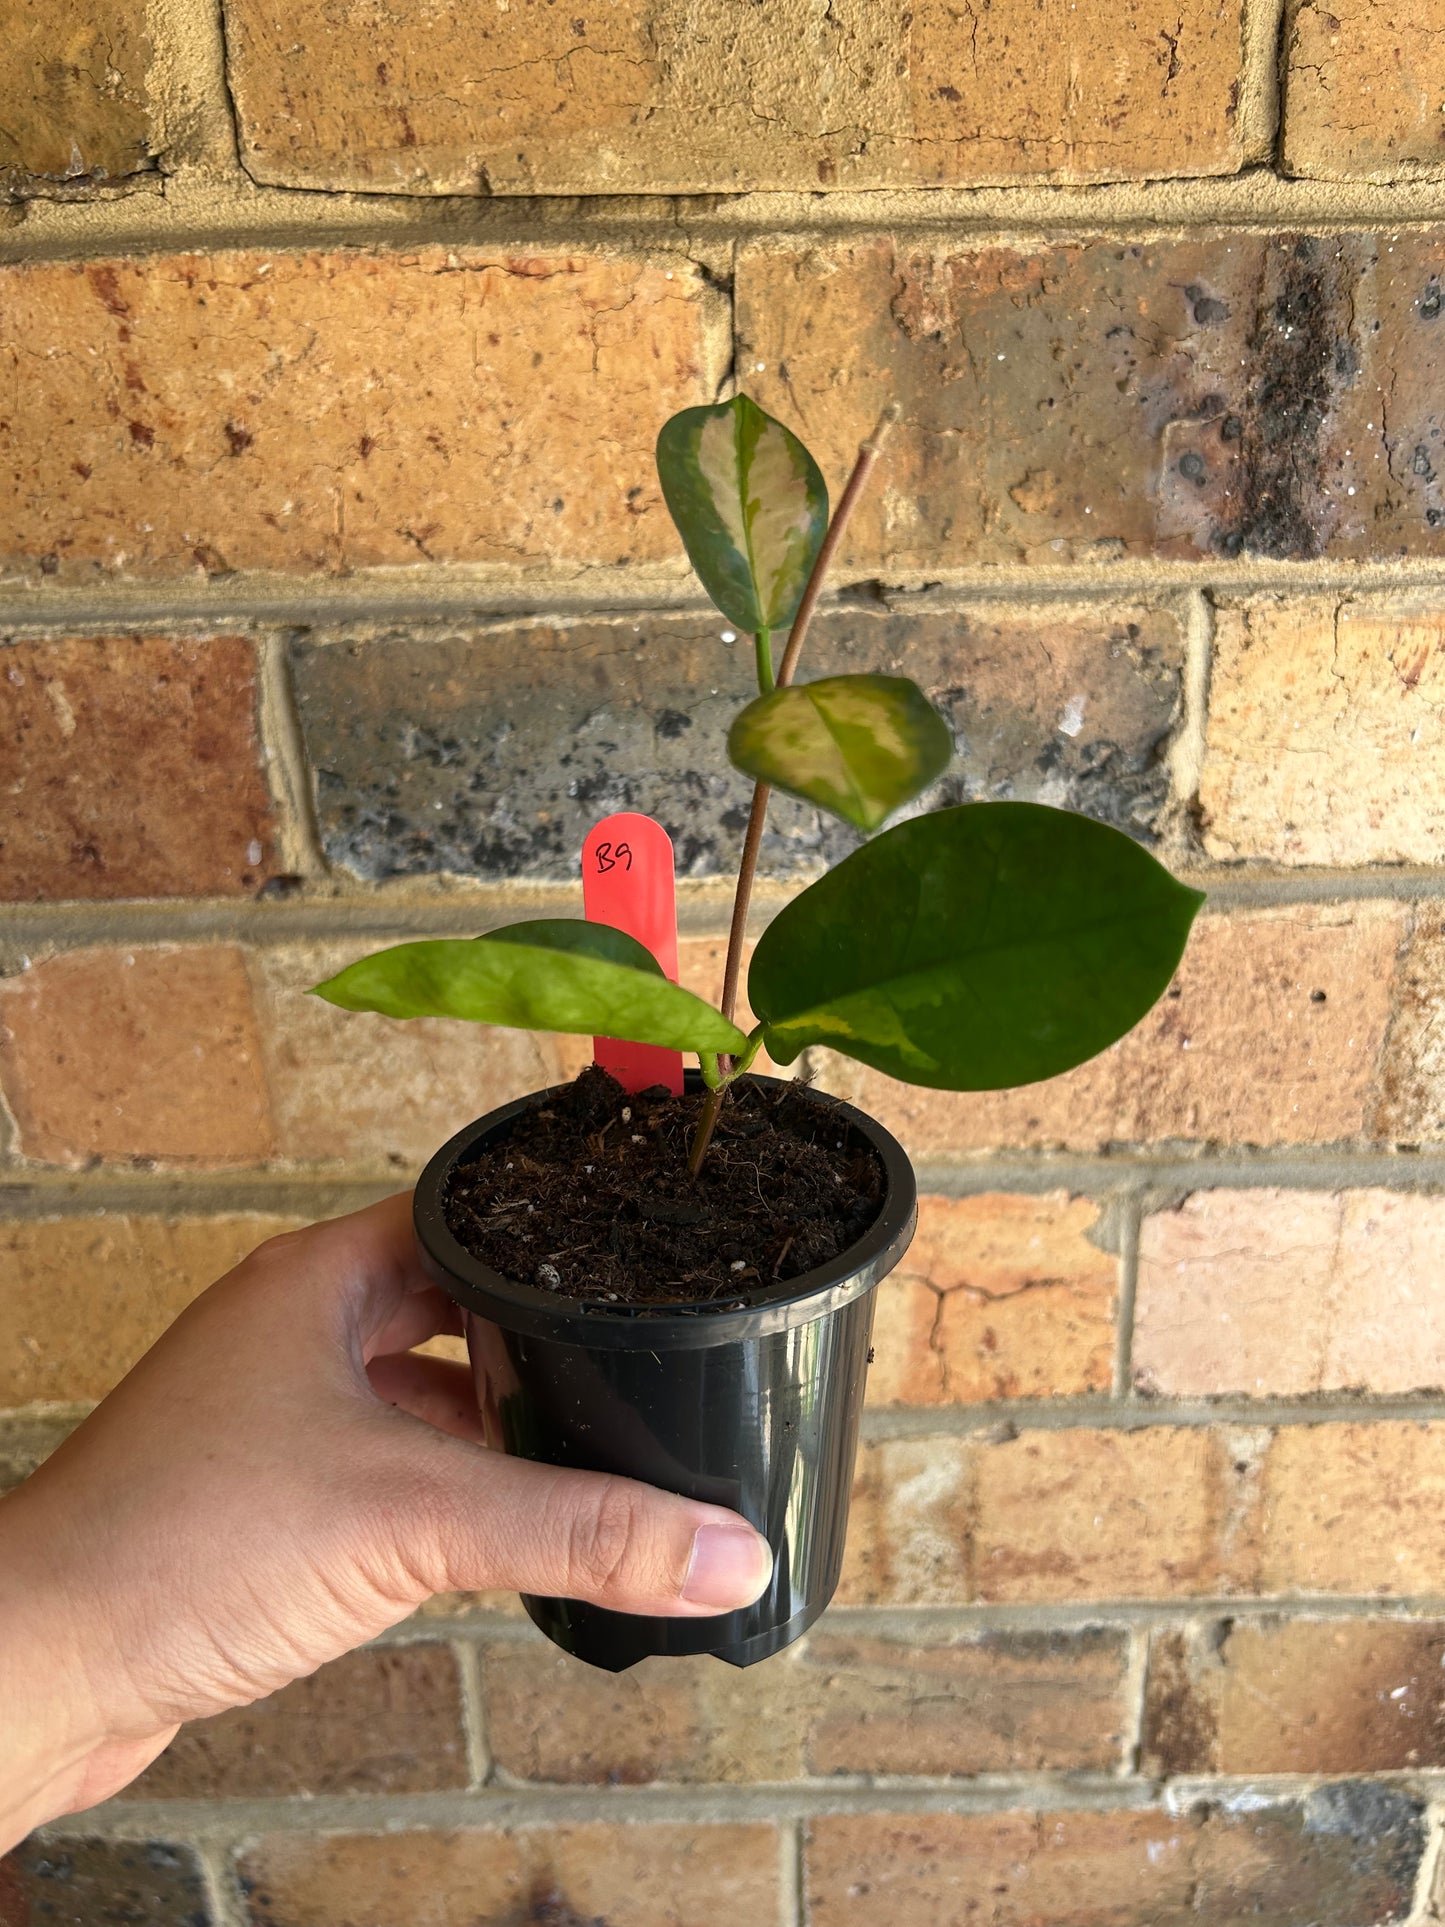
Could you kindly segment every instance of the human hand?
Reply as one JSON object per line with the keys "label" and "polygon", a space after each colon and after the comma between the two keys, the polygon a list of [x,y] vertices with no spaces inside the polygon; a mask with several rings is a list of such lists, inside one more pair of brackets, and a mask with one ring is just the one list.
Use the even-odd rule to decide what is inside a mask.
{"label": "human hand", "polygon": [[431,1336],[461,1329],[457,1309],[419,1268],[406,1195],[365,1211],[270,1241],[202,1295],[56,1454],[0,1507],[0,1698],[8,1730],[0,1750],[0,1849],[44,1820],[115,1793],[166,1747],[179,1723],[260,1698],[397,1623],[436,1591],[500,1588],[573,1597],[632,1613],[697,1616],[749,1604],[766,1586],[773,1560],[766,1542],[735,1514],[616,1478],[539,1466],[486,1450],[467,1368],[411,1351]]}

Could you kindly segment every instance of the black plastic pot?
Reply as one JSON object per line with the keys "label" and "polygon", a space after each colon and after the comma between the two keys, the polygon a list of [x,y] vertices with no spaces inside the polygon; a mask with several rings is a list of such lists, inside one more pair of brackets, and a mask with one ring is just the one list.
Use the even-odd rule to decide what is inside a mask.
{"label": "black plastic pot", "polygon": [[523,1596],[529,1616],[559,1647],[592,1665],[617,1672],[652,1654],[710,1654],[742,1667],[768,1657],[799,1637],[830,1602],[841,1566],[873,1314],[873,1288],[903,1257],[916,1227],[916,1184],[909,1161],[896,1140],[862,1112],[818,1095],[820,1128],[867,1142],[883,1164],[887,1189],[881,1213],[864,1237],[838,1260],[752,1298],[746,1309],[640,1310],[592,1306],[504,1278],[466,1252],[448,1230],[442,1206],[450,1173],[505,1136],[530,1097],[505,1106],[462,1130],[428,1163],[415,1193],[415,1226],[429,1272],[463,1308],[478,1397],[492,1445],[543,1463],[621,1474],[741,1513],[768,1538],[777,1558],[772,1583],[759,1601],[740,1611],[698,1619],[635,1616],[563,1599]]}

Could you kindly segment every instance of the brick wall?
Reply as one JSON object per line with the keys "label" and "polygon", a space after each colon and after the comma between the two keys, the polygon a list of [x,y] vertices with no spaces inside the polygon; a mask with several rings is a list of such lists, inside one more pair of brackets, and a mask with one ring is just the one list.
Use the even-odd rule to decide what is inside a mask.
{"label": "brick wall", "polygon": [[[1176,985],[1133,1037],[1057,1083],[985,1098],[916,1092],[822,1055],[810,1068],[904,1136],[926,1193],[917,1244],[884,1288],[848,1566],[838,1605],[806,1643],[753,1672],[657,1661],[614,1681],[562,1660],[499,1598],[457,1598],[270,1702],[188,1731],[126,1797],[40,1834],[0,1867],[0,1919],[254,1927],[612,1923],[624,1927],[1161,1927],[1432,1921],[1445,1777],[1445,18],[1443,0],[801,0],[351,7],[252,0],[31,0],[0,59],[0,1476],[20,1479],[203,1283],[270,1232],[394,1189],[464,1119],[578,1066],[573,1042],[341,1015],[298,992],[387,937],[476,931],[538,903],[570,908],[580,835],[607,808],[655,811],[679,842],[687,981],[715,994],[744,795],[719,752],[750,665],[693,588],[655,488],[649,445],[662,416],[740,381],[802,430],[835,481],[885,397],[906,417],[815,633],[815,667],[906,667],[950,716],[960,750],[939,797],[1034,796],[1121,824],[1212,893]],[[762,913],[845,843],[806,810],[774,812]]]}

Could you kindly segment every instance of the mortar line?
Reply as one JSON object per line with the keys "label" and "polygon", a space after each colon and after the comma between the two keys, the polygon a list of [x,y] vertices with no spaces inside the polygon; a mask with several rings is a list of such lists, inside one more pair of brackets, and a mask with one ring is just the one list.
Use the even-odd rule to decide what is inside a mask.
{"label": "mortar line", "polygon": [[1167,845],[1181,856],[1198,862],[1198,842],[1195,824],[1206,749],[1211,672],[1215,639],[1215,611],[1207,588],[1186,590],[1183,600],[1184,657],[1181,678],[1181,719],[1169,751],[1170,822]]}
{"label": "mortar line", "polygon": [[[1221,1618],[1257,1622],[1396,1622],[1435,1621],[1445,1615],[1445,1595],[1413,1596],[1276,1594],[1259,1596],[1221,1595],[1148,1600],[1061,1601],[1038,1604],[959,1603],[948,1605],[831,1606],[810,1637],[842,1636],[892,1640],[910,1646],[1006,1634],[1152,1631]],[[378,1636],[370,1645],[381,1648],[432,1642],[459,1635],[487,1644],[537,1644],[541,1636],[525,1617],[494,1612],[432,1620],[416,1617]]]}
{"label": "mortar line", "polygon": [[1390,1423],[1445,1424],[1445,1395],[1432,1393],[1415,1398],[1392,1395],[1351,1395],[1329,1404],[1330,1393],[1313,1398],[1267,1398],[1254,1401],[1233,1395],[1216,1398],[1163,1398],[1125,1401],[1090,1396],[1041,1402],[1001,1401],[996,1404],[937,1407],[865,1407],[860,1435],[870,1442],[969,1437],[1009,1428],[1016,1434],[1092,1429],[1125,1432],[1164,1428],[1186,1430],[1218,1427],[1289,1428],[1348,1423]]}
{"label": "mortar line", "polygon": [[[969,1780],[851,1776],[812,1781],[571,1789],[539,1785],[476,1793],[457,1792],[410,1795],[327,1795],[214,1801],[118,1800],[50,1823],[35,1835],[43,1841],[89,1836],[120,1841],[182,1836],[198,1844],[228,1844],[264,1832],[399,1834],[408,1830],[523,1829],[594,1823],[648,1825],[802,1821],[825,1816],[1153,1811],[1180,1812],[1202,1802],[1269,1807],[1293,1805],[1320,1787],[1347,1785],[1360,1778],[1357,1770],[1336,1774],[1191,1776],[1167,1782],[1094,1773],[981,1775]],[[1445,1776],[1439,1770],[1377,1771],[1370,1780],[1428,1802],[1445,1792]]]}
{"label": "mortar line", "polygon": [[1148,1660],[1151,1627],[1137,1624],[1129,1627],[1127,1657],[1121,1689],[1124,1711],[1121,1727],[1121,1752],[1117,1771],[1122,1778],[1138,1777],[1143,1754],[1146,1705]]}
{"label": "mortar line", "polygon": [[1116,1348],[1114,1365],[1113,1396],[1116,1401],[1129,1401],[1132,1396],[1132,1362],[1133,1332],[1137,1292],[1142,1204],[1138,1194],[1130,1194],[1121,1201],[1120,1247],[1118,1263],[1118,1286]]}
{"label": "mortar line", "polygon": [[[240,941],[256,946],[350,937],[475,934],[518,916],[576,916],[581,908],[580,887],[564,880],[497,881],[441,876],[367,887],[360,879],[337,880],[333,876],[293,895],[274,899],[234,898],[79,900],[5,904],[0,929],[0,973],[22,969],[33,955],[100,944],[123,946]],[[1354,871],[1274,871],[1175,862],[1177,874],[1206,892],[1205,916],[1296,907],[1331,908],[1348,903],[1410,904],[1445,900],[1445,867],[1402,866]],[[717,938],[726,927],[726,881],[720,878],[682,882],[678,898],[679,932],[685,937]],[[774,879],[759,887],[749,922],[749,935],[759,935],[779,910],[814,878],[804,873],[787,882]]]}
{"label": "mortar line", "polygon": [[[1025,247],[1081,232],[1103,240],[1150,241],[1211,229],[1255,234],[1302,227],[1321,232],[1364,226],[1409,227],[1437,221],[1445,207],[1445,181],[1439,177],[1390,182],[1293,180],[1256,166],[1225,176],[1084,183],[1030,182],[971,187],[883,187],[827,194],[779,189],[721,196],[715,193],[518,196],[422,195],[258,185],[239,164],[222,179],[203,168],[162,178],[159,189],[99,200],[38,199],[27,204],[25,223],[4,237],[0,260],[31,261],[171,249],[353,245],[538,247],[565,253],[606,246],[677,255],[729,238],[746,245],[818,244],[867,232],[894,234],[902,246],[939,239],[960,252],[974,235]],[[1260,61],[1253,48],[1245,48],[1256,99]]]}
{"label": "mortar line", "polygon": [[805,1927],[806,1915],[805,1868],[805,1821],[800,1817],[779,1821],[779,1894],[778,1927]]}
{"label": "mortar line", "polygon": [[312,778],[288,663],[286,637],[274,632],[262,638],[258,651],[259,719],[263,753],[281,828],[281,854],[287,871],[312,881],[322,882],[329,876],[316,812]]}
{"label": "mortar line", "polygon": [[[498,626],[521,621],[624,620],[674,613],[717,619],[688,576],[672,565],[543,567],[518,571],[476,563],[421,563],[333,577],[282,576],[258,571],[202,581],[182,577],[68,586],[14,573],[0,580],[0,631],[21,634],[177,623],[298,625],[431,620]],[[1207,592],[1232,596],[1296,592],[1309,595],[1436,592],[1445,584],[1445,558],[1417,556],[1374,561],[1306,561],[1211,558],[1207,564],[1140,556],[1107,565],[983,563],[897,573],[885,559],[870,573],[859,571],[830,590],[821,612],[868,613],[902,608],[926,611],[1022,602],[1099,606]]]}
{"label": "mortar line", "polygon": [[479,1791],[485,1788],[491,1778],[494,1764],[488,1743],[480,1655],[477,1645],[469,1635],[459,1634],[448,1641],[457,1666],[470,1790]]}
{"label": "mortar line", "polygon": [[1437,1877],[1442,1861],[1442,1843],[1445,1839],[1445,1814],[1438,1805],[1432,1805],[1427,1810],[1425,1818],[1426,1838],[1417,1873],[1412,1905],[1404,1927],[1438,1927],[1439,1916],[1432,1904]]}
{"label": "mortar line", "polygon": [[1283,91],[1285,78],[1283,34],[1286,0],[1243,0],[1240,90],[1237,113],[1238,132],[1247,162],[1272,168],[1276,162],[1283,117]]}
{"label": "mortar line", "polygon": [[164,201],[169,181],[188,177],[198,184],[221,189],[239,170],[239,134],[225,80],[224,42],[220,0],[146,0],[147,31],[153,51],[147,78],[152,97],[158,99],[164,142],[160,158],[163,177],[160,199]]}
{"label": "mortar line", "polygon": [[211,1927],[254,1927],[247,1917],[236,1877],[233,1853],[229,1843],[211,1839],[188,1842],[197,1858]]}
{"label": "mortar line", "polygon": [[[1141,1210],[1154,1209],[1180,1195],[1203,1190],[1273,1188],[1292,1190],[1382,1189],[1407,1194],[1445,1192],[1445,1151],[1399,1153],[1324,1149],[1287,1153],[1222,1153],[1205,1146],[1191,1154],[1176,1148],[1158,1151],[1138,1150],[1093,1158],[1059,1152],[989,1155],[955,1165],[920,1158],[915,1164],[921,1194],[957,1199],[1000,1190],[1028,1195],[1057,1190],[1104,1200],[1139,1190]],[[405,1171],[286,1167],[196,1173],[163,1169],[136,1175],[123,1170],[74,1171],[18,1164],[0,1170],[0,1215],[9,1220],[88,1215],[101,1212],[193,1216],[243,1214],[325,1217],[360,1208],[405,1187],[413,1175]]]}

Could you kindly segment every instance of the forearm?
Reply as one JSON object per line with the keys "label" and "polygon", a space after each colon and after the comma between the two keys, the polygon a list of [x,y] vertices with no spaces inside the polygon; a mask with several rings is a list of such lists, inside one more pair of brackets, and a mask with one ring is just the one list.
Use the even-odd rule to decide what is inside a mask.
{"label": "forearm", "polygon": [[87,1655],[85,1634],[47,1555],[38,1508],[17,1492],[0,1501],[0,1852],[4,1852],[41,1823],[100,1802],[125,1785],[169,1742],[168,1732],[139,1737],[111,1731],[88,1669],[103,1643],[97,1637]]}

